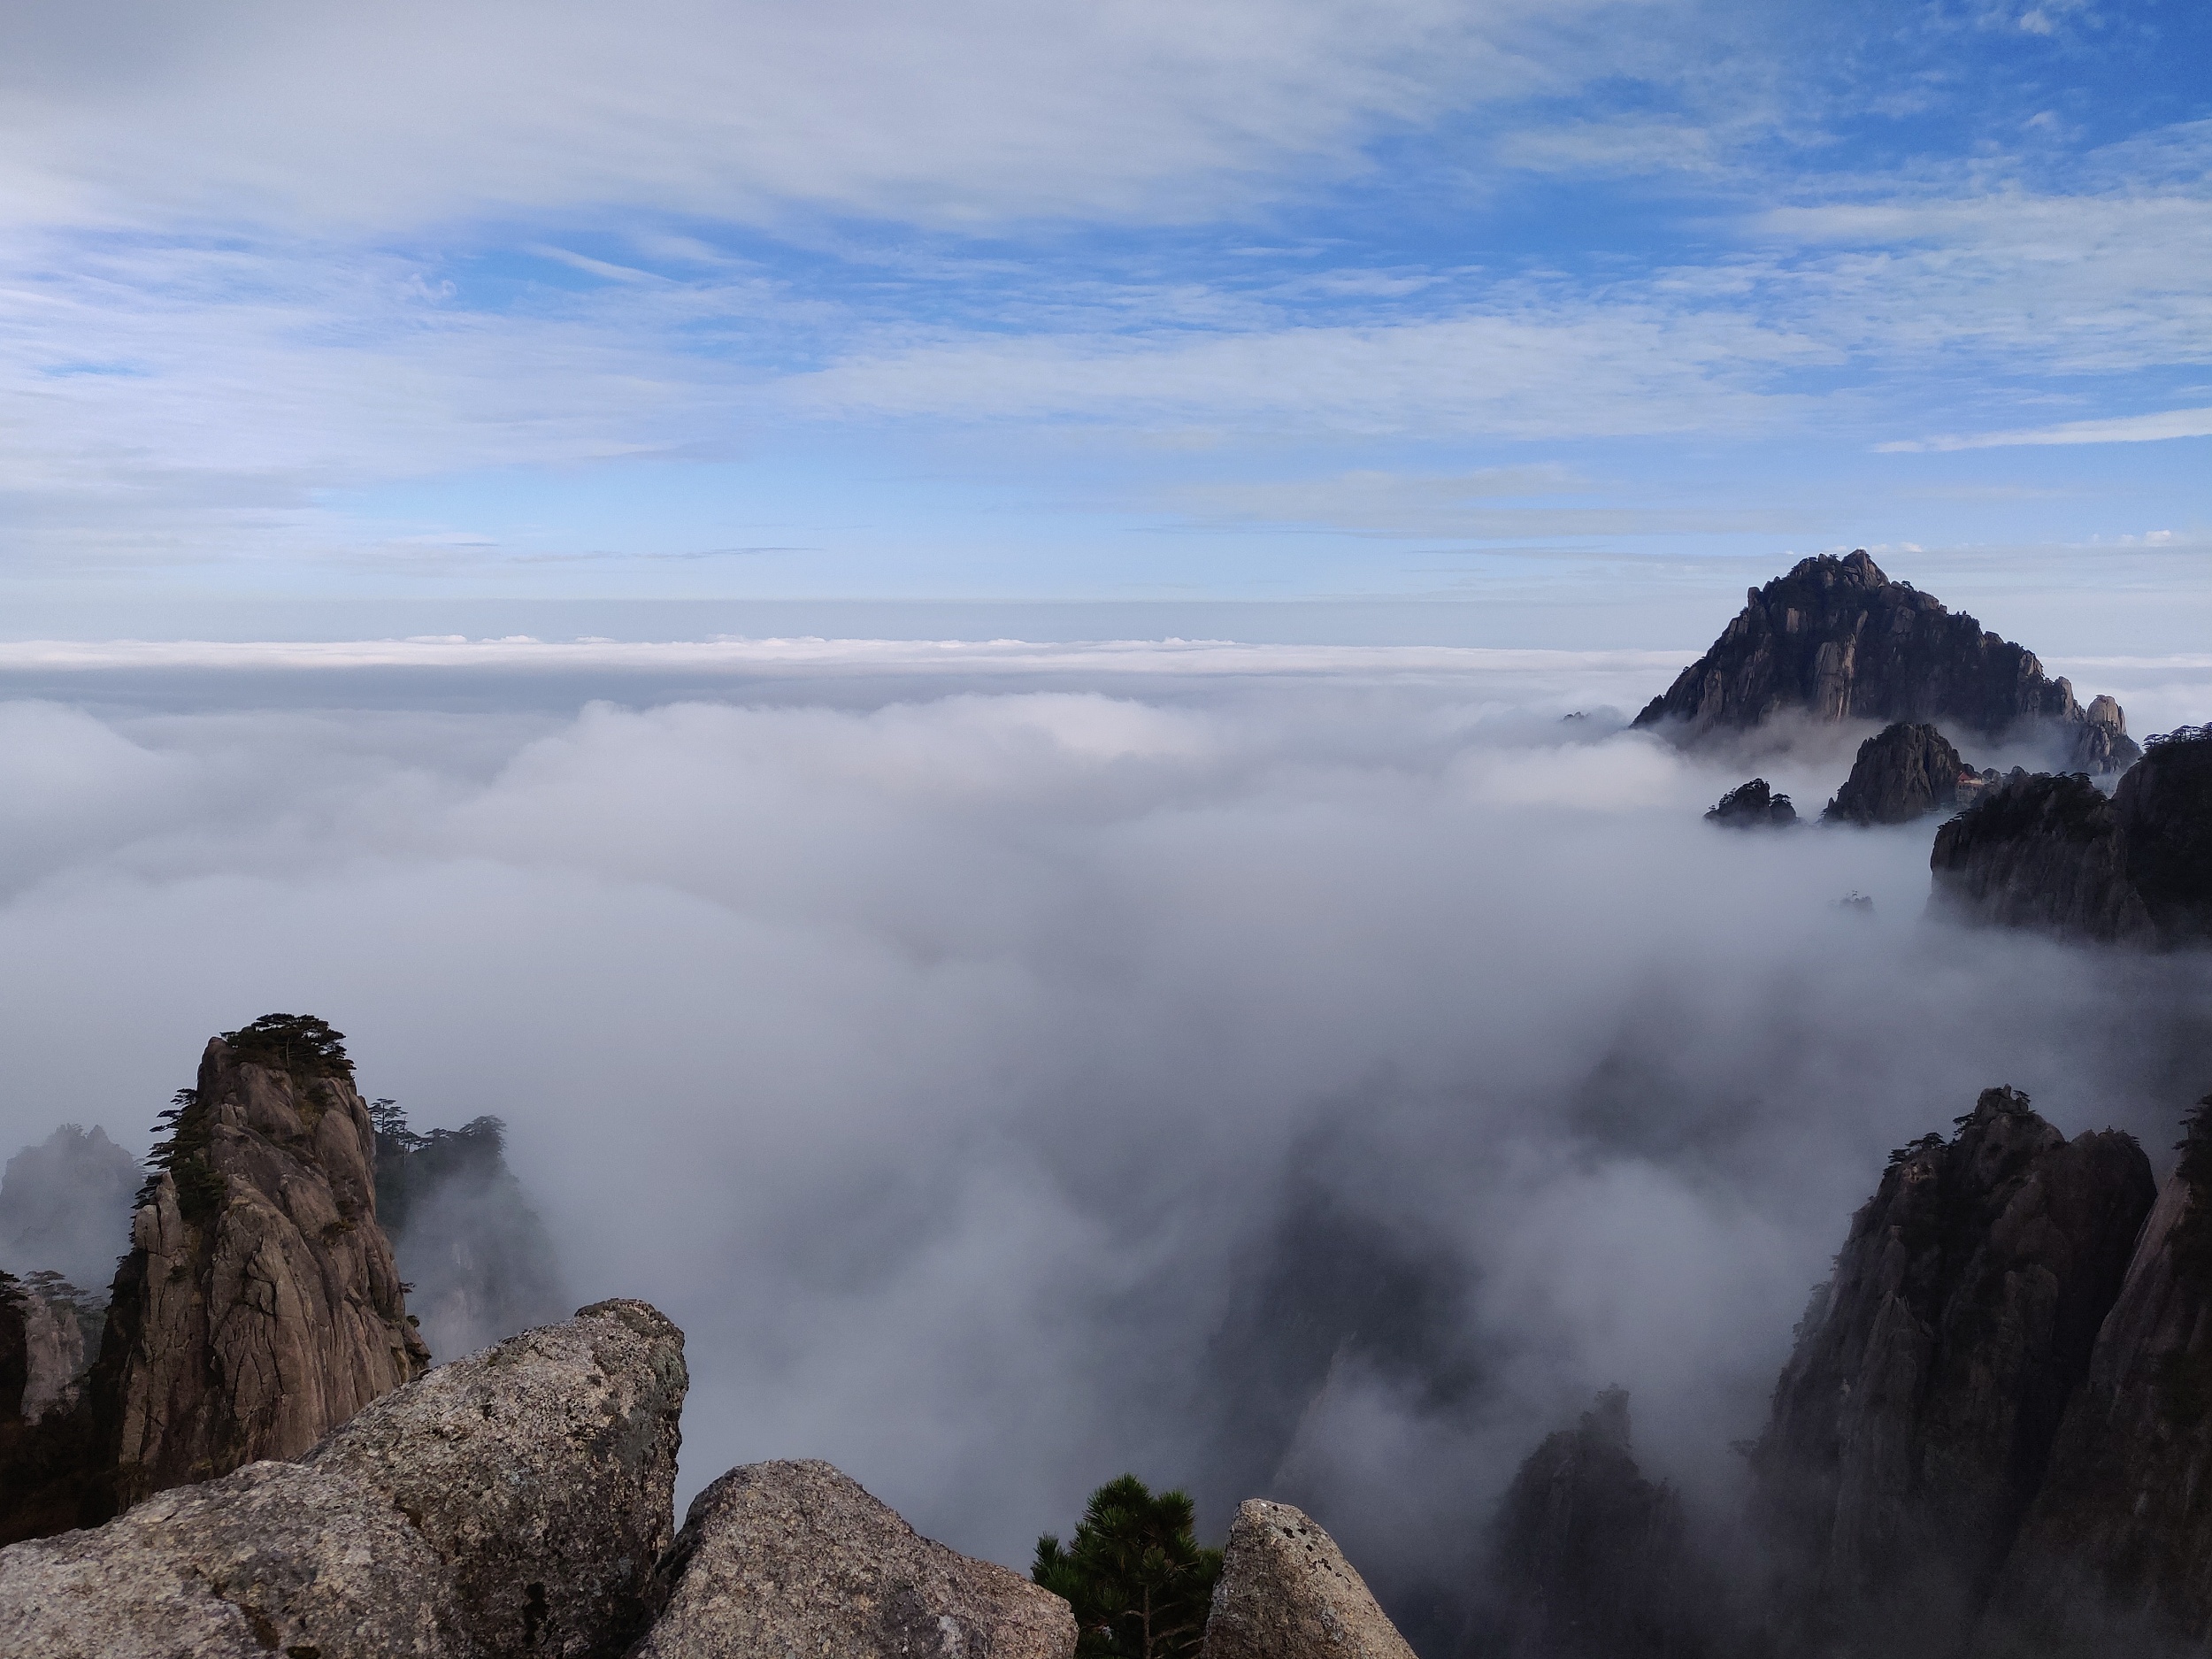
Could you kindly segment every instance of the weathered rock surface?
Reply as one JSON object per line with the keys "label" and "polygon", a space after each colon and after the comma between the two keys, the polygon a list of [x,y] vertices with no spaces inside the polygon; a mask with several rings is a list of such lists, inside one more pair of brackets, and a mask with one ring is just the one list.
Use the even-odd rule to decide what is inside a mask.
{"label": "weathered rock surface", "polygon": [[1848,778],[1822,814],[1823,823],[1845,823],[1865,826],[1906,823],[1956,804],[1962,774],[1967,771],[1957,751],[1932,724],[1900,722],[1893,723],[1860,746]]}
{"label": "weathered rock surface", "polygon": [[2131,1138],[2110,1131],[2066,1139],[2010,1089],[1985,1090],[1952,1141],[1932,1134],[1899,1151],[1871,1201],[1855,1217],[1832,1283],[1815,1297],[1774,1394],[1770,1421],[1754,1455],[1758,1518],[1779,1553],[1777,1594],[1781,1650],[1906,1659],[1959,1655],[2039,1482],[2070,1397],[2086,1373],[2099,1328],[2114,1302],[2154,1189],[2147,1159]]}
{"label": "weathered rock surface", "polygon": [[135,1162],[97,1125],[88,1131],[74,1124],[64,1124],[42,1142],[25,1148],[9,1159],[0,1179],[0,1266],[27,1278],[33,1271],[50,1270],[81,1286],[104,1289],[113,1276],[117,1257],[127,1248],[131,1199],[142,1174]]}
{"label": "weathered rock surface", "polygon": [[966,1557],[917,1534],[898,1515],[827,1463],[810,1460],[754,1464],[733,1470],[700,1493],[655,1578],[658,1617],[632,1650],[633,1659],[718,1659],[728,1655],[945,1655],[947,1659],[1071,1659],[1078,1632],[1068,1603],[1004,1568]]}
{"label": "weathered rock surface", "polygon": [[[31,1425],[72,1402],[86,1363],[84,1326],[75,1304],[64,1295],[46,1294],[37,1283],[21,1283],[0,1273],[0,1417],[16,1416]],[[11,1396],[9,1351],[12,1348],[21,1354],[20,1389]]]}
{"label": "weathered rock surface", "polygon": [[1949,613],[1936,598],[1890,580],[1862,549],[1842,558],[1824,555],[1802,560],[1786,575],[1747,594],[1747,605],[1707,652],[1636,717],[1640,728],[1678,721],[1693,734],[1720,728],[1747,729],[1786,710],[1800,711],[1816,720],[1941,721],[1993,735],[2033,719],[2078,724],[2083,716],[2067,680],[2047,679],[2034,654],[1987,631],[1970,615]]}
{"label": "weathered rock surface", "polygon": [[1717,804],[1704,814],[1706,821],[1736,828],[1785,827],[1797,823],[1797,814],[1787,794],[1774,793],[1763,778],[1755,778],[1724,794]]}
{"label": "weathered rock surface", "polygon": [[297,1463],[258,1462],[217,1480],[162,1493],[106,1525],[0,1549],[0,1650],[17,1659],[264,1659],[273,1652],[323,1659],[469,1658],[527,1654],[589,1656],[618,1651],[640,1627],[652,1563],[670,1537],[678,1417],[686,1387],[681,1333],[646,1303],[613,1301],[582,1310],[572,1323],[524,1333],[479,1356],[443,1367],[372,1405]]}
{"label": "weathered rock surface", "polygon": [[2196,729],[2156,741],[2106,798],[2085,776],[2016,773],[1939,830],[1932,855],[1934,906],[1940,911],[1971,923],[2031,927],[2090,939],[2170,948],[2212,941],[2212,735]]}
{"label": "weathered rock surface", "polygon": [[2162,1190],[2116,1303],[2101,1331],[2085,1385],[2069,1409],[2044,1483],[2004,1569],[1974,1646],[1976,1659],[2062,1659],[2123,1654],[2136,1659],[2205,1652],[2212,1640],[2212,1509],[2204,1497],[2212,1470],[2212,1129],[2202,1104],[2191,1121],[2181,1164]]}
{"label": "weathered rock surface", "polygon": [[1412,1659],[1412,1651],[1327,1533],[1302,1512],[1286,1504],[1252,1499],[1240,1504],[1230,1532],[1204,1639],[1203,1659]]}
{"label": "weathered rock surface", "polygon": [[2101,694],[2088,704],[2064,765],[2067,772],[2082,772],[2096,777],[2121,774],[2140,758],[2143,751],[2126,733],[2124,712],[2114,698]]}
{"label": "weathered rock surface", "polygon": [[1684,1516],[1673,1491],[1644,1479],[1632,1455],[1627,1394],[1616,1388],[1603,1393],[1575,1429],[1550,1434],[1524,1463],[1501,1504],[1493,1533],[1494,1575],[1503,1610],[1500,1640],[1509,1659],[1627,1659],[1705,1653],[1717,1610],[1708,1577],[1686,1548]]}
{"label": "weathered rock surface", "polygon": [[168,1486],[212,1478],[258,1459],[296,1457],[373,1401],[420,1374],[429,1356],[409,1322],[390,1246],[376,1222],[372,1122],[344,1058],[261,1041],[252,1027],[207,1045],[195,1093],[184,1096],[163,1170],[132,1219],[132,1250],[117,1273],[93,1397],[113,1458],[118,1508]]}

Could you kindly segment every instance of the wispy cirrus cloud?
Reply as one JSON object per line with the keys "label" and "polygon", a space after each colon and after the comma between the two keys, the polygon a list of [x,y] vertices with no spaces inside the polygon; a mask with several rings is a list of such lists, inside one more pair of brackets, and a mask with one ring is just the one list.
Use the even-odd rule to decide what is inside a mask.
{"label": "wispy cirrus cloud", "polygon": [[2021,446],[2056,446],[2141,442],[2212,436],[2212,407],[2170,411],[2143,415],[2075,421],[2030,428],[1887,442],[1875,446],[1878,453],[1940,452]]}

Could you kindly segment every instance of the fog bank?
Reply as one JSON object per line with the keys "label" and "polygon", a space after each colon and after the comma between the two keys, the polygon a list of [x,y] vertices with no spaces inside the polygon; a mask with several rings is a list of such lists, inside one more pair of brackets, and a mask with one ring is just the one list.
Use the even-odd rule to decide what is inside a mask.
{"label": "fog bank", "polygon": [[[1391,662],[1376,653],[1194,676],[1182,663],[897,681],[865,662],[764,695],[555,709],[528,687],[455,708],[326,706],[312,676],[270,680],[263,704],[163,714],[52,701],[0,703],[0,1155],[79,1121],[136,1149],[209,1034],[273,1010],[321,1013],[348,1032],[365,1094],[395,1096],[420,1128],[494,1114],[576,1297],[647,1296],[689,1332],[695,1384],[683,1452],[686,1489],[754,1457],[824,1455],[956,1548],[1015,1563],[1113,1473],[1192,1486],[1216,1534],[1237,1497],[1265,1494],[1308,1506],[1401,1608],[1468,1577],[1476,1527],[1521,1455],[1611,1382],[1632,1388],[1644,1460],[1707,1506],[1731,1502],[1729,1440],[1755,1432],[1793,1321],[1891,1148],[1968,1110],[1980,1087],[2013,1083],[2060,1127],[2131,1129],[2163,1169],[2180,1110],[2212,1086],[2212,979],[2202,958],[2146,959],[1924,922],[1932,827],[1743,835],[1699,819],[1748,762],[1680,754],[1618,726],[1640,680],[1620,664]],[[1812,816],[1846,773],[1854,732],[1755,764]],[[2179,716],[2212,668],[2167,661],[2138,675]]]}

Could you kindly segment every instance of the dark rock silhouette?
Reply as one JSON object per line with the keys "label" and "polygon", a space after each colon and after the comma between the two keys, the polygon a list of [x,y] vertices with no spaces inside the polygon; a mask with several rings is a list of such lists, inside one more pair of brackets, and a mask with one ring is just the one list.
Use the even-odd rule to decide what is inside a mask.
{"label": "dark rock silhouette", "polygon": [[505,1160],[504,1124],[495,1117],[481,1116],[458,1129],[415,1133],[395,1104],[379,1100],[370,1109],[377,1122],[376,1210],[410,1289],[410,1306],[432,1355],[443,1358],[469,1353],[526,1327],[556,1319],[571,1302],[551,1238]]}
{"label": "dark rock silhouette", "polygon": [[88,1132],[75,1124],[64,1124],[41,1143],[26,1148],[9,1159],[0,1180],[0,1267],[23,1276],[38,1270],[52,1271],[80,1286],[105,1287],[113,1275],[117,1257],[128,1248],[128,1211],[142,1173],[134,1161],[96,1125]]}
{"label": "dark rock silhouette", "polygon": [[2113,1305],[2154,1189],[2147,1159],[2131,1138],[2111,1131],[2065,1139],[2013,1090],[1986,1089],[1952,1141],[1933,1134],[1898,1150],[1873,1199],[1855,1216],[1832,1282],[1815,1295],[1774,1394],[1770,1422],[1754,1453],[1756,1520],[1778,1553],[1773,1618],[1781,1651],[1917,1659],[1961,1655],[2040,1480],[2070,1397],[2088,1371],[2100,1325]]}
{"label": "dark rock silhouette", "polygon": [[1967,771],[1958,753],[1932,724],[1901,722],[1892,724],[1861,745],[1847,780],[1821,815],[1823,823],[1845,823],[1865,826],[1901,824],[1955,805],[1962,773]]}
{"label": "dark rock silhouette", "polygon": [[296,1456],[365,1405],[421,1373],[428,1356],[407,1318],[399,1278],[375,1211],[373,1125],[336,1034],[312,1020],[304,1038],[280,1015],[208,1043],[196,1089],[180,1097],[169,1138],[132,1222],[132,1251],[117,1271],[92,1398],[112,1462],[119,1508],[172,1486],[211,1479],[260,1458]]}
{"label": "dark rock silhouette", "polygon": [[972,1559],[919,1536],[894,1511],[826,1462],[764,1463],[733,1469],[701,1492],[656,1573],[652,1598],[658,1614],[631,1652],[631,1659],[716,1659],[730,1654],[945,1655],[973,1659],[1073,1659],[1078,1631],[1068,1602],[1001,1566]]}
{"label": "dark rock silhouette", "polygon": [[2101,695],[2091,700],[2065,763],[2065,771],[2085,772],[2097,777],[2122,774],[2141,757],[2143,750],[2126,734],[2124,713],[2115,699]]}
{"label": "dark rock silhouette", "polygon": [[1682,1507],[1671,1488],[1645,1479],[1632,1457],[1628,1394],[1615,1388],[1602,1393],[1575,1429],[1552,1433],[1523,1464],[1503,1500],[1493,1530],[1494,1576],[1502,1605],[1499,1643],[1509,1659],[1687,1659],[1716,1650],[1718,1600],[1709,1576],[1688,1551]]}
{"label": "dark rock silhouette", "polygon": [[2205,1476],[2212,1471],[2212,1096],[2190,1115],[2180,1165],[2165,1185],[2144,1230],[2119,1299],[2102,1325],[2085,1385],[2068,1409],[2045,1481],[2009,1557],[1973,1650],[1978,1659],[2202,1654],[2212,1637],[2212,1513],[2204,1502]]}
{"label": "dark rock silhouette", "polygon": [[1793,710],[1824,723],[1852,719],[1946,723],[1993,735],[2031,721],[2079,723],[2083,716],[2067,680],[2047,679],[2034,654],[1987,631],[1970,615],[1951,613],[1933,597],[1888,578],[1862,549],[1843,557],[1824,555],[1802,560],[1786,574],[1747,593],[1746,608],[1729,624],[1711,649],[1635,718],[1639,728],[1677,723],[1689,733],[1752,727],[1771,716]]}
{"label": "dark rock silhouette", "polygon": [[1410,1648],[1327,1533],[1302,1512],[1286,1504],[1252,1499],[1240,1504],[1231,1528],[1205,1632],[1202,1659],[1414,1659]]}
{"label": "dark rock silhouette", "polygon": [[0,1650],[14,1659],[176,1659],[180,1655],[602,1655],[618,1653],[641,1629],[650,1567],[670,1539],[678,1418],[687,1386],[680,1332],[644,1302],[611,1301],[582,1310],[572,1323],[522,1334],[477,1358],[445,1366],[375,1402],[296,1463],[260,1462],[210,1482],[163,1493],[104,1526],[0,1549]]}
{"label": "dark rock silhouette", "polygon": [[1704,814],[1705,820],[1734,828],[1783,827],[1796,824],[1797,815],[1788,795],[1771,792],[1764,779],[1755,778],[1724,794],[1717,804]]}
{"label": "dark rock silhouette", "polygon": [[2212,940],[2212,735],[2199,727],[2153,740],[2145,757],[2125,773],[2108,799],[2082,775],[2016,774],[1939,830],[1932,854],[1934,906],[1940,911],[1970,923],[2031,927],[2094,940],[2171,948]]}

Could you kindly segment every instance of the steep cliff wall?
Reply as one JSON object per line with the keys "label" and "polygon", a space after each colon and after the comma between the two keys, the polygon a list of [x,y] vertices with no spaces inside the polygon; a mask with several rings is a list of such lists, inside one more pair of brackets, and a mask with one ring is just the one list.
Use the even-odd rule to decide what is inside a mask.
{"label": "steep cliff wall", "polygon": [[2088,1369],[2096,1333],[2115,1300],[2154,1188],[2148,1162],[2131,1138],[2108,1131],[2067,1140],[2010,1089],[1985,1090],[1952,1141],[1932,1135],[1900,1150],[1874,1197],[1855,1217],[1832,1281],[1808,1314],[1754,1456],[1757,1512],[1778,1551],[1776,1606],[1783,1650],[1908,1659],[1958,1655],[2041,1478],[2070,1396]]}
{"label": "steep cliff wall", "polygon": [[118,1271],[93,1394],[103,1435],[112,1454],[119,1506],[173,1486],[211,1479],[260,1458],[295,1458],[368,1403],[419,1374],[428,1357],[408,1320],[391,1249],[375,1218],[373,1125],[337,1034],[319,1020],[275,1015],[209,1042],[195,1090],[180,1096],[159,1163],[132,1221],[132,1251]]}
{"label": "steep cliff wall", "polygon": [[2212,1096],[2191,1116],[2179,1168],[2165,1185],[2143,1233],[2117,1302],[2102,1326],[2084,1386],[2066,1414],[2046,1479],[2008,1562],[1975,1646],[1976,1659],[2070,1659],[2122,1653],[2137,1659],[2204,1653],[2212,1642]]}
{"label": "steep cliff wall", "polygon": [[1940,721],[1993,734],[2030,719],[2076,724],[2084,718],[2067,680],[2047,679],[2034,654],[1987,631],[1970,615],[1949,613],[1935,598],[1888,578],[1862,549],[1841,558],[1825,555],[1801,561],[1786,575],[1747,594],[1747,604],[1709,649],[1638,715],[1638,727],[1680,721],[1694,733],[1720,728],[1745,729],[1784,710],[1801,710],[1817,720]]}
{"label": "steep cliff wall", "polygon": [[2083,776],[2021,775],[2007,780],[1939,830],[1932,854],[1932,904],[1940,912],[1970,923],[2031,927],[2100,941],[2174,948],[2212,941],[2212,735],[2200,729],[2156,739],[2108,798]]}

